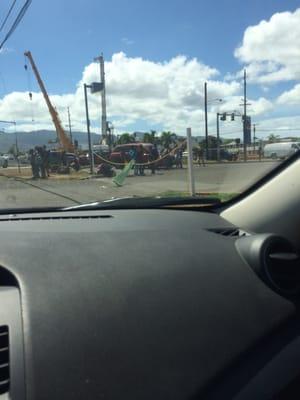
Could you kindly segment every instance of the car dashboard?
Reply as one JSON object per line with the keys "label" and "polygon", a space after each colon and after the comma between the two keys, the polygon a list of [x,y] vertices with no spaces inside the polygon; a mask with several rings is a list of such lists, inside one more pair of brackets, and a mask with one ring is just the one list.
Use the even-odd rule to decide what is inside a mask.
{"label": "car dashboard", "polygon": [[[271,234],[257,234],[241,230],[214,213],[190,211],[142,210],[80,211],[0,215],[0,399],[131,399],[258,399],[275,398],[300,372],[298,301],[299,278],[295,265],[300,263],[295,252],[286,241]],[[288,278],[282,268],[288,262],[293,280]]]}

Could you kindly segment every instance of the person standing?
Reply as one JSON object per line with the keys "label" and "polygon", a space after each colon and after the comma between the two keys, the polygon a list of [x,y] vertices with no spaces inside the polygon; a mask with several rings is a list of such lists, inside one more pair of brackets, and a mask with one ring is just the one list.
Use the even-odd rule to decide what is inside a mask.
{"label": "person standing", "polygon": [[155,163],[152,161],[158,160],[159,156],[159,151],[158,153],[157,145],[155,144],[151,147],[150,156],[150,162],[152,162],[150,165],[152,175],[153,174],[155,174],[156,167],[156,163]]}
{"label": "person standing", "polygon": [[42,179],[46,179],[46,175],[45,160],[46,152],[44,151],[44,147],[39,147],[38,150],[38,156],[39,156],[38,160],[40,171],[41,177]]}
{"label": "person standing", "polygon": [[183,156],[183,152],[181,147],[177,149],[175,155],[175,162],[176,168],[181,168],[182,170],[183,166],[182,161]]}
{"label": "person standing", "polygon": [[50,151],[48,150],[47,149],[45,144],[42,149],[43,169],[44,167],[45,174],[45,178],[48,178],[50,176],[49,169],[49,165]]}
{"label": "person standing", "polygon": [[134,167],[133,165],[134,171],[134,175],[137,175],[138,173],[137,168],[139,168],[135,165],[136,161],[137,152],[135,147],[133,146],[132,145],[128,153],[129,155],[129,161],[134,161]]}
{"label": "person standing", "polygon": [[34,149],[30,149],[29,152],[29,159],[31,166],[32,171],[32,175],[33,179],[38,179],[39,177],[38,170],[36,164],[36,157]]}
{"label": "person standing", "polygon": [[200,146],[199,145],[198,154],[198,161],[199,167],[202,162],[202,166],[204,166],[205,167],[204,152],[203,148]]}
{"label": "person standing", "polygon": [[41,147],[37,146],[36,145],[34,153],[35,157],[36,174],[39,179],[43,174],[42,171],[42,162]]}
{"label": "person standing", "polygon": [[137,165],[136,168],[136,175],[144,176],[144,165],[142,165],[144,160],[144,150],[142,145],[139,145],[137,149],[136,156],[136,163],[141,165]]}

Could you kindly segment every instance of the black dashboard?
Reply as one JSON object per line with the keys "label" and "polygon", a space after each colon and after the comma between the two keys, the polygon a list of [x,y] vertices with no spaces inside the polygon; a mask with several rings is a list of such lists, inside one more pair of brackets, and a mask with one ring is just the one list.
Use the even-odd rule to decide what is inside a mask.
{"label": "black dashboard", "polygon": [[[297,294],[289,281],[281,292],[260,269],[261,256],[254,253],[270,244],[282,245],[272,241],[272,235],[260,236],[239,230],[216,214],[204,212],[169,210],[114,210],[110,211],[79,211],[7,215],[0,216],[0,397],[9,395],[11,399],[109,399],[179,399],[273,398],[300,370],[298,336],[299,332]],[[274,268],[278,279],[285,250],[291,262],[293,251],[284,242],[281,249],[274,250],[271,256],[281,260]],[[1,339],[3,349],[10,348],[1,373]]]}

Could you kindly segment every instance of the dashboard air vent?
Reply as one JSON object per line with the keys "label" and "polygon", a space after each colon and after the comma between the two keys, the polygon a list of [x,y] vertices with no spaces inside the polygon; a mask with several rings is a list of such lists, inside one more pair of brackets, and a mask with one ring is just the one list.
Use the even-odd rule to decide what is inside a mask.
{"label": "dashboard air vent", "polygon": [[268,278],[275,288],[284,293],[293,294],[300,291],[300,260],[299,256],[291,244],[286,240],[272,240],[265,249],[264,261],[265,265],[265,271]]}
{"label": "dashboard air vent", "polygon": [[0,395],[9,392],[10,380],[9,356],[9,333],[8,326],[0,326]]}
{"label": "dashboard air vent", "polygon": [[239,238],[235,244],[240,254],[244,259],[253,269],[267,285],[281,294],[288,296],[292,296],[300,294],[300,257],[293,245],[289,241],[282,237],[270,234],[259,234],[248,237]]}

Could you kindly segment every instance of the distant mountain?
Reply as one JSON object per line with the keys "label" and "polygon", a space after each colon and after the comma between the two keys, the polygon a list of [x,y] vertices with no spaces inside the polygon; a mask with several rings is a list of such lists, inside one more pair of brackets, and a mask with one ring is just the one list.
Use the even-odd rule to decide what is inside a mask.
{"label": "distant mountain", "polygon": [[[55,142],[57,136],[55,131],[45,130],[38,130],[40,131],[22,132],[17,132],[18,147],[20,151],[27,151],[35,146],[40,146],[45,145],[49,148],[57,147],[57,143],[48,143],[51,142]],[[10,133],[6,132],[4,133],[0,133],[0,153],[7,153],[16,142],[16,136],[14,132]],[[88,143],[87,133],[83,132],[72,132],[73,140],[78,140],[79,146],[83,149],[87,149]],[[101,137],[102,136],[94,133],[91,133],[92,144],[98,144],[100,141]]]}

